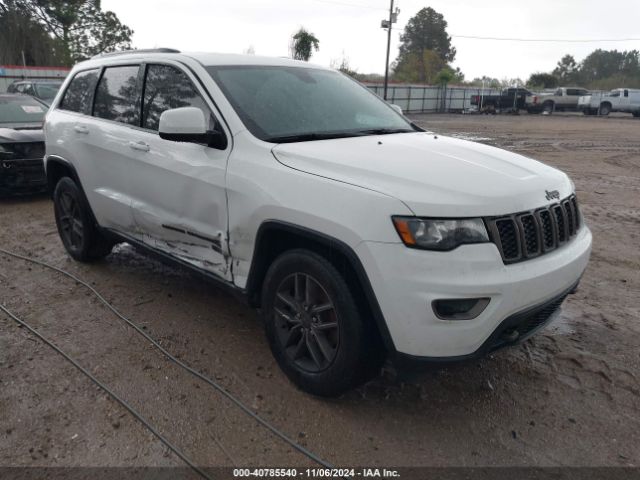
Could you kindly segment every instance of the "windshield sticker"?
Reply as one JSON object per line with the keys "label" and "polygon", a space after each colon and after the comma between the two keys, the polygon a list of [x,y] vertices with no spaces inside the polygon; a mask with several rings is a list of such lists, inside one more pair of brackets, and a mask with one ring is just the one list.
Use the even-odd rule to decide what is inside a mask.
{"label": "windshield sticker", "polygon": [[31,113],[29,114],[39,113],[43,113],[43,109],[41,106],[21,105],[21,107],[25,113]]}

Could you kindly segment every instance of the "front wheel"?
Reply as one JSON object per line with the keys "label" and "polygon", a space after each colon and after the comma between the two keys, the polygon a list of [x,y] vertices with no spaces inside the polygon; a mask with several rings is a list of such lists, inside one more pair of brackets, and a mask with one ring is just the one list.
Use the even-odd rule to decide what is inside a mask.
{"label": "front wheel", "polygon": [[381,355],[375,351],[376,347],[349,287],[342,276],[329,261],[314,252],[300,249],[284,253],[275,260],[267,272],[262,291],[262,314],[271,350],[280,367],[293,383],[306,392],[321,396],[336,396],[362,383],[380,366]]}
{"label": "front wheel", "polygon": [[600,115],[603,116],[608,116],[611,112],[611,105],[607,104],[609,103],[605,103],[600,106]]}
{"label": "front wheel", "polygon": [[60,237],[67,252],[76,260],[86,262],[102,258],[111,252],[113,244],[99,232],[91,214],[90,208],[82,192],[74,181],[68,177],[63,177],[57,184],[53,194],[55,219]]}

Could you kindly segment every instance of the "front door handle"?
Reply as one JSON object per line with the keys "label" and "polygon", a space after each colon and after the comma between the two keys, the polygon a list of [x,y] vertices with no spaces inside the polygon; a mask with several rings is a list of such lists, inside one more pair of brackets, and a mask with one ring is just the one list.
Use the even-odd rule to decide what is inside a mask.
{"label": "front door handle", "polygon": [[129,141],[129,147],[135,150],[137,150],[147,152],[150,150],[150,146],[146,143],[141,141],[137,142],[135,142],[131,141],[130,143]]}
{"label": "front door handle", "polygon": [[75,132],[83,134],[88,134],[89,132],[89,131],[88,127],[80,125],[75,125],[74,128]]}

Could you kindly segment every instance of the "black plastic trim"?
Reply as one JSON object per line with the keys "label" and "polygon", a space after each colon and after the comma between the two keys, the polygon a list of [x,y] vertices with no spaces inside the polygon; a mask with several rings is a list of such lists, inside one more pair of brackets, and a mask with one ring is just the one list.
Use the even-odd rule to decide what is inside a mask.
{"label": "black plastic trim", "polygon": [[575,293],[579,284],[580,278],[575,283],[552,298],[544,302],[528,308],[514,314],[508,317],[498,325],[493,332],[477,350],[469,354],[457,356],[443,357],[436,357],[416,356],[398,352],[392,359],[394,363],[399,367],[408,369],[412,369],[435,364],[463,362],[480,358],[485,356],[493,351],[520,343],[548,325],[551,317],[534,329],[523,336],[511,342],[505,342],[496,347],[497,340],[508,328],[518,324],[524,320],[533,316],[540,311],[562,299],[562,301],[570,294]]}

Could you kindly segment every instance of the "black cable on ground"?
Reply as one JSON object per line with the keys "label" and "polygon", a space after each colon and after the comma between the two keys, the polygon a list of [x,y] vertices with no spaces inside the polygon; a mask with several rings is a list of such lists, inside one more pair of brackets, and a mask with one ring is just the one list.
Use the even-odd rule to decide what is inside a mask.
{"label": "black cable on ground", "polygon": [[206,479],[212,480],[207,474],[197,466],[184,454],[158,431],[139,413],[128,403],[108,387],[100,381],[65,352],[45,337],[38,331],[21,319],[19,318],[2,304],[0,304],[0,309],[7,315],[20,325],[28,330],[39,339],[58,353],[74,366],[94,383],[120,404],[127,410],[146,428],[199,475]]}
{"label": "black cable on ground", "polygon": [[88,289],[109,309],[119,318],[150,342],[165,355],[168,359],[198,378],[208,384],[228,399],[245,413],[296,450],[318,464],[328,468],[334,468],[332,464],[324,460],[289,437],[272,424],[255,413],[240,400],[228,391],[221,385],[189,366],[174,356],[148,334],[129,319],[122,314],[110,303],[93,287],[73,274],[45,262],[28,257],[0,248],[0,253],[44,267],[57,272],[70,278]]}

